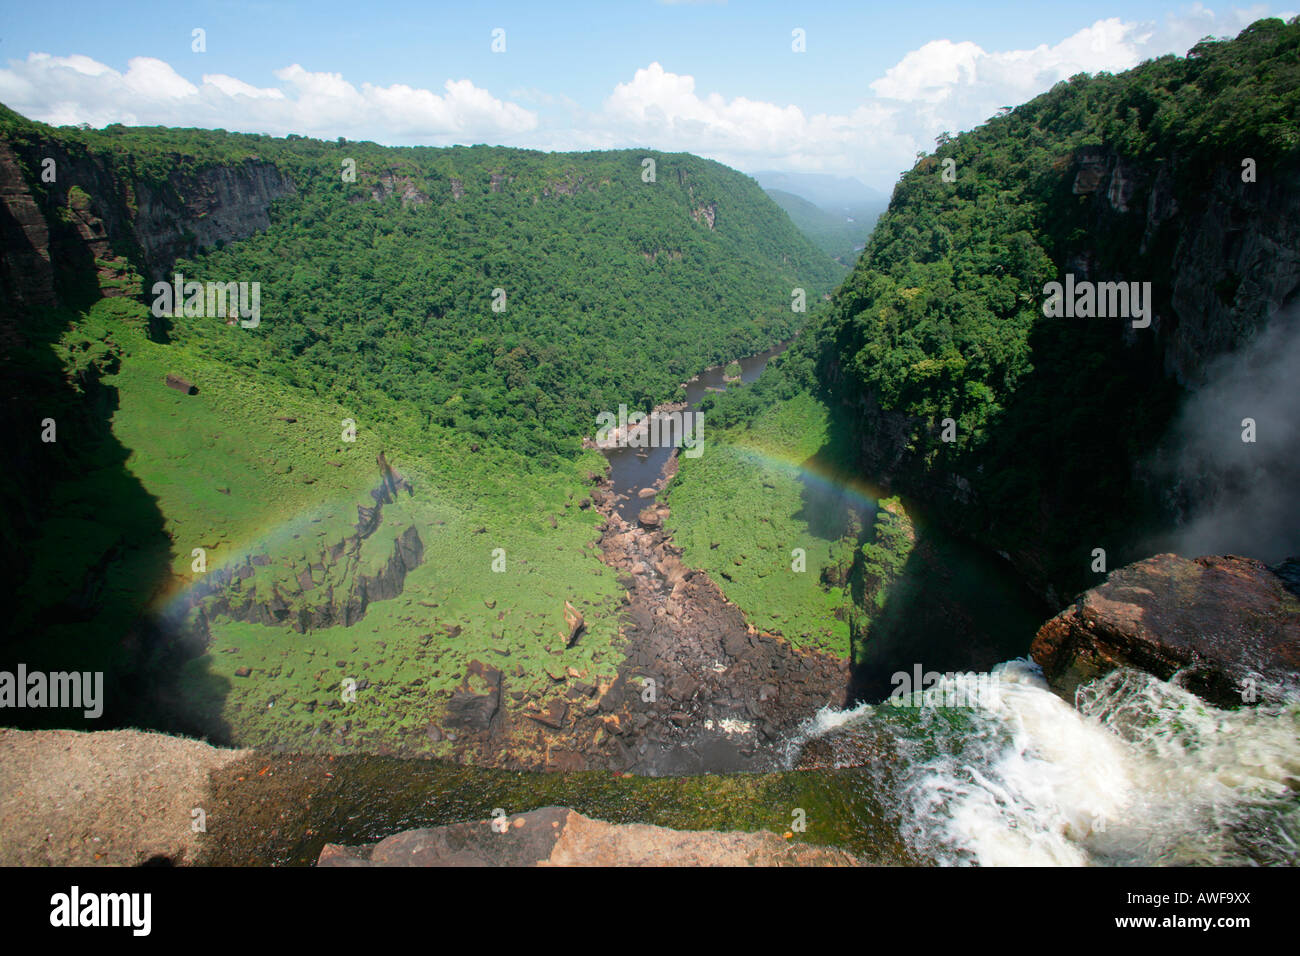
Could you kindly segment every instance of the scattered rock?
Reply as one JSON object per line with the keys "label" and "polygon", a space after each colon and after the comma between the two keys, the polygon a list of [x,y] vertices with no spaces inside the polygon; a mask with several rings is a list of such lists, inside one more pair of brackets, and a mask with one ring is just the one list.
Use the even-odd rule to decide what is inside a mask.
{"label": "scattered rock", "polygon": [[525,715],[540,724],[555,729],[560,729],[564,726],[568,713],[568,705],[563,699],[553,698],[544,710],[526,710]]}
{"label": "scattered rock", "polygon": [[169,387],[188,395],[192,395],[197,394],[198,388],[193,384],[177,375],[169,373],[165,377],[165,384]]}

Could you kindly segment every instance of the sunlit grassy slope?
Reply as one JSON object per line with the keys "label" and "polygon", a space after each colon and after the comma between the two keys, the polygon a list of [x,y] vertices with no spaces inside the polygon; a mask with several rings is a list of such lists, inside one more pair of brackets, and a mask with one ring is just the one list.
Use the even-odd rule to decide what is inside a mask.
{"label": "sunlit grassy slope", "polygon": [[[433,427],[420,443],[352,409],[329,405],[297,388],[228,368],[185,344],[159,345],[104,300],[69,331],[64,342],[109,341],[122,352],[121,369],[103,380],[118,393],[112,432],[129,453],[126,468],[156,501],[171,540],[172,586],[157,593],[156,610],[178,600],[202,575],[194,571],[193,548],[204,548],[208,572],[255,555],[270,559],[246,583],[265,595],[356,529],[357,505],[374,505],[367,492],[379,483],[376,455],[381,451],[415,489],[384,508],[382,526],[363,542],[359,573],[373,574],[387,563],[399,533],[414,525],[424,545],[424,559],[395,599],[371,602],[361,623],[300,634],[282,627],[213,618],[209,653],[191,663],[188,691],[195,706],[225,720],[237,742],[343,750],[388,745],[438,752],[424,728],[441,717],[447,691],[461,684],[473,658],[513,674],[512,689],[544,691],[551,677],[572,666],[591,678],[612,677],[618,664],[615,573],[596,559],[597,513],[579,508],[588,472],[603,465],[595,454],[547,471],[531,471],[520,457],[488,446],[472,453],[466,440]],[[112,488],[96,489],[92,475],[72,494],[74,511],[47,532],[74,550],[77,538],[95,532],[94,509],[112,507]],[[560,636],[566,599],[587,617],[587,638],[568,651]],[[343,721],[331,720],[345,677],[368,682]],[[167,373],[180,374],[199,388],[188,396],[164,385]],[[356,442],[342,441],[344,418],[357,421]],[[504,571],[492,570],[495,549],[504,550]],[[64,567],[61,578],[73,579],[81,569]],[[66,551],[53,539],[43,553]]]}
{"label": "sunlit grassy slope", "polygon": [[[851,560],[854,541],[840,542],[853,525],[852,510],[868,501],[860,495],[835,495],[815,459],[828,440],[830,421],[826,408],[812,396],[805,394],[767,408],[749,425],[711,433],[699,459],[683,458],[679,473],[670,486],[668,501],[673,511],[669,523],[689,565],[705,569],[757,627],[783,635],[795,645],[819,647],[849,656],[849,625],[838,617],[850,604],[845,588],[822,580],[821,569]],[[803,571],[797,570],[797,549],[804,549]]]}

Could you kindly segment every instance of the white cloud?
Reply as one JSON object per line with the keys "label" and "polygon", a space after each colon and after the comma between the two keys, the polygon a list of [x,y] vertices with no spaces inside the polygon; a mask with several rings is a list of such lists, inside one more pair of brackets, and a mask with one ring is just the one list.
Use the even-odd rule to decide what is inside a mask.
{"label": "white cloud", "polygon": [[[199,89],[175,72],[170,65],[158,59],[147,57],[137,57],[129,60],[127,73],[122,78],[123,84],[135,97],[159,101],[176,100],[195,97]],[[105,75],[103,70],[98,75]]]}
{"label": "white cloud", "polygon": [[888,70],[884,76],[870,85],[878,95],[905,100],[941,101],[949,96],[954,85],[960,82],[973,82],[976,77],[976,61],[985,54],[981,48],[969,41],[957,43],[944,39],[929,42],[919,49],[908,53],[898,64]]}
{"label": "white cloud", "polygon": [[[1020,104],[1078,73],[1119,72],[1166,53],[1183,54],[1204,36],[1234,36],[1244,27],[1270,13],[1265,5],[1218,15],[1199,4],[1160,23],[1102,19],[1055,44],[1020,50],[986,51],[974,42],[937,39],[909,52],[869,86],[873,95],[855,109],[841,114],[807,114],[798,107],[697,92],[694,77],[666,72],[658,62],[637,71],[630,82],[618,84],[596,120],[604,126],[606,146],[643,145],[696,152],[747,170],[769,168],[854,175],[879,188],[888,189],[900,171],[911,166],[917,152],[931,149],[939,133],[964,131],[980,124],[1000,108]],[[1274,14],[1287,20],[1295,14]]]}
{"label": "white cloud", "polygon": [[277,88],[258,88],[232,77],[222,74],[208,74],[203,77],[204,86],[212,86],[228,97],[243,96],[253,98],[262,98],[281,99],[285,96],[282,91]]}
{"label": "white cloud", "polygon": [[637,71],[629,82],[618,84],[603,105],[602,112],[589,118],[602,132],[601,139],[606,147],[647,146],[670,151],[692,151],[743,169],[776,168],[835,171],[851,168],[849,157],[861,158],[863,151],[873,150],[909,156],[910,139],[900,131],[895,112],[871,101],[846,114],[807,114],[795,105],[779,105],[738,96],[729,100],[715,93],[701,95],[696,91],[694,77],[668,72],[657,62]]}
{"label": "white cloud", "polygon": [[537,115],[522,107],[499,99],[467,80],[447,80],[442,94],[399,84],[385,87],[364,83],[358,88],[336,73],[311,72],[296,63],[274,73],[281,85],[261,88],[226,74],[206,74],[197,86],[177,73],[166,61],[148,57],[132,57],[124,74],[85,56],[58,57],[32,52],[25,61],[13,61],[0,72],[0,101],[27,116],[58,125],[86,122],[97,127],[108,124],[198,126],[284,135],[290,132],[327,138],[342,136],[396,144],[476,142],[514,136],[537,128]]}
{"label": "white cloud", "polygon": [[592,109],[542,89],[516,89],[504,101],[466,79],[447,81],[441,91],[395,85],[352,84],[339,73],[311,72],[296,63],[275,72],[276,85],[261,88],[230,75],[208,74],[195,86],[162,60],[134,57],[124,75],[86,56],[57,57],[37,52],[0,70],[0,101],[27,115],[50,123],[157,124],[367,139],[389,144],[486,142],[559,150],[637,147],[694,152],[745,170],[773,169],[853,175],[886,190],[920,150],[930,150],[938,133],[972,129],[1003,106],[1019,104],[1079,72],[1121,71],[1158,55],[1184,52],[1206,35],[1231,36],[1269,12],[1264,5],[1217,14],[1199,3],[1158,23],[1102,19],[1057,42],[1028,49],[989,51],[970,41],[939,38],[907,53],[869,86],[870,94],[855,108],[837,113],[809,113],[798,106],[698,90],[694,76],[669,72],[657,61],[637,70]]}

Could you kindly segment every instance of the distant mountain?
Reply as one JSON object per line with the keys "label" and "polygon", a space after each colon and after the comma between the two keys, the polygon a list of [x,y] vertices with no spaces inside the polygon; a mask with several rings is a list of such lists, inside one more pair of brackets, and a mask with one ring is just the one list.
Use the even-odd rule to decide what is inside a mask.
{"label": "distant mountain", "polygon": [[822,174],[798,173],[774,171],[755,172],[754,177],[765,190],[776,189],[795,194],[829,211],[840,211],[845,209],[875,205],[887,205],[889,197],[854,178]]}
{"label": "distant mountain", "polygon": [[[851,266],[864,246],[871,226],[865,226],[845,216],[830,212],[797,195],[777,189],[766,189],[767,195],[786,212],[795,227],[815,245],[845,267]],[[876,220],[872,217],[871,224]]]}
{"label": "distant mountain", "polygon": [[888,208],[888,197],[855,179],[822,174],[810,174],[764,171],[755,174],[755,178],[769,196],[784,210],[803,234],[839,262],[852,266],[881,214]]}

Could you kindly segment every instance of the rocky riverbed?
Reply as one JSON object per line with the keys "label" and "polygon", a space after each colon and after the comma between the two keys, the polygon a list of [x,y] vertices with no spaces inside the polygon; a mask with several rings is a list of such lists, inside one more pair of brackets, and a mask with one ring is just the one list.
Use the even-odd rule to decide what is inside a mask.
{"label": "rocky riverbed", "polygon": [[[754,629],[705,572],[686,566],[665,525],[671,513],[665,504],[643,508],[635,524],[622,519],[617,508],[621,500],[603,476],[593,475],[592,502],[605,518],[600,537],[602,560],[619,571],[625,592],[619,631],[626,659],[612,683],[594,683],[566,669],[551,675],[558,692],[543,705],[529,703],[513,711],[503,705],[512,675],[476,660],[470,666],[488,690],[453,698],[448,724],[457,735],[456,758],[465,762],[516,769],[580,770],[605,769],[649,775],[773,769],[780,741],[825,705],[843,706],[849,682],[849,661],[825,653],[796,649],[782,638]],[[677,460],[672,457],[657,487],[661,488],[674,474]]]}

